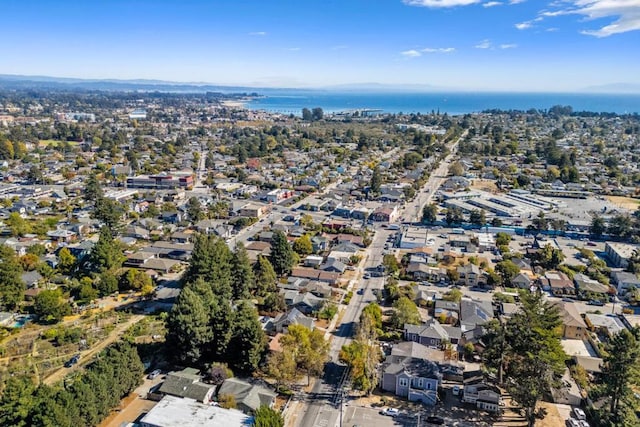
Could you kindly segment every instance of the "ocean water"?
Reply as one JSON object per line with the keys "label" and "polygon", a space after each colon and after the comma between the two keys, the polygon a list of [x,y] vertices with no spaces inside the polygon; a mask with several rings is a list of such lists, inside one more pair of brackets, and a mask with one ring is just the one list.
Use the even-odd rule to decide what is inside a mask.
{"label": "ocean water", "polygon": [[489,109],[516,110],[527,110],[532,108],[545,110],[555,105],[569,105],[576,111],[602,112],[623,114],[632,113],[640,113],[640,94],[591,94],[533,93],[464,93],[460,92],[450,93],[374,93],[314,91],[302,90],[271,91],[262,97],[253,99],[245,104],[247,108],[272,112],[300,115],[302,109],[320,107],[326,112],[337,112],[358,109],[379,109],[386,113],[429,113],[433,111],[455,115],[478,112]]}

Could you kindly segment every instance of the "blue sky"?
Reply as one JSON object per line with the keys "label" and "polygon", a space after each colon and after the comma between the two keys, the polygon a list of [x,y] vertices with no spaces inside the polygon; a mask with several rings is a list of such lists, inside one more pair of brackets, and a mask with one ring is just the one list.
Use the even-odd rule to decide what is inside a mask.
{"label": "blue sky", "polygon": [[55,0],[2,0],[3,23],[0,27],[0,73],[89,78],[154,79],[236,85],[288,87],[313,87],[353,83],[422,84],[445,88],[483,90],[568,91],[614,83],[640,84],[640,0],[297,0]]}

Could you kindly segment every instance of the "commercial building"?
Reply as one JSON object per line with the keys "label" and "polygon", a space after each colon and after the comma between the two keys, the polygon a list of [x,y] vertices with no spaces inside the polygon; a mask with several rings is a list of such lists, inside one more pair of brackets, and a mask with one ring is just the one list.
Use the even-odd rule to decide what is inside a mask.
{"label": "commercial building", "polygon": [[607,242],[605,245],[605,252],[611,261],[614,266],[620,268],[626,268],[628,265],[628,261],[636,250],[640,251],[640,245],[636,245],[621,243]]}
{"label": "commercial building", "polygon": [[163,173],[155,175],[140,175],[127,178],[126,184],[128,188],[157,189],[171,189],[192,187],[194,182],[193,176],[191,172],[174,172],[171,174]]}
{"label": "commercial building", "polygon": [[238,410],[230,409],[226,409],[216,406],[206,405],[189,398],[182,398],[171,396],[166,396],[140,420],[141,427],[245,427],[252,424],[251,418]]}

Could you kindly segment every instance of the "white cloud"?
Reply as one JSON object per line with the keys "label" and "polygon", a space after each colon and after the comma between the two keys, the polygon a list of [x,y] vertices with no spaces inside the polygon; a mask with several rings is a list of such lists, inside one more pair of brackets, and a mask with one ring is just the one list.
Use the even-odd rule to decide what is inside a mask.
{"label": "white cloud", "polygon": [[510,0],[509,4],[513,5],[522,3],[526,1],[527,0]]}
{"label": "white cloud", "polygon": [[253,36],[266,36],[267,34],[268,33],[263,31],[259,31],[257,32],[252,32],[248,33],[248,35]]}
{"label": "white cloud", "polygon": [[517,44],[501,44],[500,47],[500,49],[510,49],[517,48]]}
{"label": "white cloud", "polygon": [[523,22],[515,24],[515,27],[519,30],[523,30],[528,29],[532,27],[532,22],[530,21],[527,21]]}
{"label": "white cloud", "polygon": [[445,8],[461,6],[466,6],[479,3],[482,1],[480,0],[402,0],[403,3],[410,6],[416,6],[432,8]]}
{"label": "white cloud", "polygon": [[615,19],[613,22],[598,29],[581,31],[584,34],[599,37],[605,37],[626,32],[640,30],[640,0],[568,0],[572,5],[571,7],[554,11],[544,12],[543,16],[550,17],[575,14],[584,16],[588,20],[593,20],[607,18]]}
{"label": "white cloud", "polygon": [[409,50],[401,52],[401,55],[406,56],[404,57],[411,58],[420,57],[422,54],[418,51],[414,49],[410,50]]}
{"label": "white cloud", "polygon": [[455,51],[455,48],[451,47],[447,47],[445,48],[426,48],[422,49],[422,52],[427,53],[450,53]]}
{"label": "white cloud", "polygon": [[492,46],[490,40],[486,39],[474,46],[474,47],[478,49],[490,49]]}
{"label": "white cloud", "polygon": [[497,1],[490,1],[488,2],[483,4],[483,7],[488,8],[502,5],[504,3]]}

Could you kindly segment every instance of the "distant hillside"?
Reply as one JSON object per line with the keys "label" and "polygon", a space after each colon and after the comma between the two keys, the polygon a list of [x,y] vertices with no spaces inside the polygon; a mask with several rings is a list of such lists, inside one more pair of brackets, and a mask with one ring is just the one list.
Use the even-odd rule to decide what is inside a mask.
{"label": "distant hillside", "polygon": [[71,90],[75,89],[84,90],[118,91],[163,92],[200,93],[208,92],[235,93],[255,92],[256,88],[215,85],[204,83],[186,83],[139,79],[131,80],[121,80],[113,79],[97,80],[40,76],[4,75],[0,74],[0,88],[7,89],[37,89],[60,90]]}

